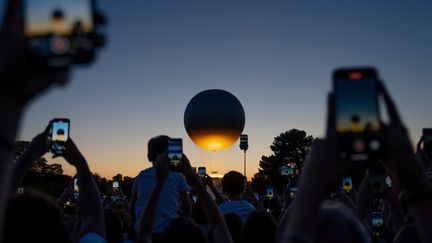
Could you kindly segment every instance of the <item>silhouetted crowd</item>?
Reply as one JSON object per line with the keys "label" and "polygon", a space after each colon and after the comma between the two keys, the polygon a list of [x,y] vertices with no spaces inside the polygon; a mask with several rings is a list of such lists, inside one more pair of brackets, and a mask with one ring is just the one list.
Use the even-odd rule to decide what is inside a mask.
{"label": "silhouetted crowd", "polygon": [[[334,91],[328,95],[327,129],[325,137],[315,141],[295,185],[288,184],[283,191],[276,191],[270,185],[265,193],[254,192],[242,173],[230,171],[222,177],[220,188],[208,174],[197,173],[191,166],[186,154],[181,157],[182,169],[176,171],[170,170],[168,151],[170,137],[163,135],[152,138],[148,141],[148,160],[153,166],[140,172],[135,179],[130,198],[125,197],[121,189],[121,181],[115,181],[110,191],[102,196],[97,186],[87,161],[71,137],[56,145],[56,156],[60,156],[77,169],[77,173],[59,198],[51,198],[41,193],[20,188],[23,179],[34,161],[53,149],[51,140],[53,120],[45,130],[35,137],[19,158],[13,158],[13,149],[17,131],[26,106],[34,97],[40,94],[53,84],[64,84],[68,78],[69,67],[47,67],[35,66],[31,55],[27,50],[26,39],[21,28],[21,1],[10,0],[0,32],[0,214],[0,239],[5,243],[30,242],[58,243],[65,242],[102,242],[203,243],[207,242],[222,243],[284,242],[297,243],[328,242],[336,243],[359,242],[393,242],[398,243],[413,242],[432,243],[432,186],[429,175],[431,157],[424,142],[414,151],[402,119],[395,104],[382,81],[378,81],[378,94],[384,102],[390,121],[386,124],[382,123],[379,135],[385,145],[385,155],[381,161],[367,161],[366,166],[357,166],[348,159],[341,157],[340,148],[344,146],[336,129],[336,103]],[[349,177],[347,171],[362,171],[361,177]],[[62,138],[67,134],[62,130],[57,135]]]}

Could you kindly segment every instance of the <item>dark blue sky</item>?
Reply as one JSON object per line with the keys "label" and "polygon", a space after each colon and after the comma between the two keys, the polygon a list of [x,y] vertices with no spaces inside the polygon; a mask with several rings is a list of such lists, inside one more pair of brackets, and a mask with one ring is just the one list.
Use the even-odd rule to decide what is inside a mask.
{"label": "dark blue sky", "polygon": [[322,136],[325,123],[326,93],[331,90],[331,73],[336,67],[366,65],[375,65],[395,99],[414,140],[418,139],[423,127],[432,127],[430,108],[432,103],[430,73],[432,69],[432,1],[396,1],[392,0],[372,1],[267,1],[236,0],[224,1],[171,1],[105,0],[98,2],[109,18],[108,34],[109,44],[100,54],[96,63],[90,67],[76,68],[67,87],[53,89],[32,103],[24,117],[19,138],[30,139],[43,128],[51,117],[67,117],[71,118],[71,134],[91,162],[91,167],[102,175],[111,176],[117,171],[134,177],[142,167],[146,166],[146,142],[152,136],[165,133],[173,137],[184,137],[184,149],[195,166],[205,165],[214,170],[224,172],[232,169],[242,171],[242,154],[237,145],[220,153],[206,153],[195,147],[187,136],[183,124],[183,113],[188,102],[198,92],[212,88],[224,89],[234,94],[243,104],[246,115],[245,133],[249,134],[250,141],[249,160],[249,176],[257,170],[259,157],[270,154],[269,146],[276,135],[291,128],[302,129],[315,136]]}

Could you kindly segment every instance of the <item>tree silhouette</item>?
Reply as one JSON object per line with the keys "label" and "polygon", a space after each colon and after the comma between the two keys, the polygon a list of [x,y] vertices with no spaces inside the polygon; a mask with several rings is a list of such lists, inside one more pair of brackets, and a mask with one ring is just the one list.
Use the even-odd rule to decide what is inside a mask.
{"label": "tree silhouette", "polygon": [[[24,178],[22,185],[24,187],[27,189],[32,189],[43,192],[54,197],[58,197],[62,192],[71,179],[71,177],[63,174],[63,170],[61,164],[48,164],[48,162],[45,158],[41,157],[34,160],[31,164]],[[16,141],[15,144],[15,161],[19,159],[19,158],[25,151],[30,142],[26,141]]]}
{"label": "tree silhouette", "polygon": [[[261,193],[265,192],[267,186],[273,186],[276,191],[282,193],[289,180],[291,185],[296,184],[298,175],[302,168],[307,154],[310,150],[310,147],[314,139],[304,131],[295,129],[290,130],[282,133],[277,136],[270,147],[273,152],[273,154],[269,156],[262,156],[262,157],[259,163],[259,172],[255,174],[252,180],[252,186],[254,190]],[[288,179],[288,176],[280,174],[280,168],[283,166],[289,166],[294,169],[295,174]]]}

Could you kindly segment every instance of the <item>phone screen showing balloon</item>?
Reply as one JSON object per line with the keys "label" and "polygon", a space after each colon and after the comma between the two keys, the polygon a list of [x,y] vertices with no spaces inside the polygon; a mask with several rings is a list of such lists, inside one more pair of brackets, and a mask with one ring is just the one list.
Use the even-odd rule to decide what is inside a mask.
{"label": "phone screen showing balloon", "polygon": [[183,155],[182,144],[182,139],[170,139],[168,143],[168,157],[170,164],[170,166],[171,170],[176,171],[180,171],[183,167],[182,159]]}

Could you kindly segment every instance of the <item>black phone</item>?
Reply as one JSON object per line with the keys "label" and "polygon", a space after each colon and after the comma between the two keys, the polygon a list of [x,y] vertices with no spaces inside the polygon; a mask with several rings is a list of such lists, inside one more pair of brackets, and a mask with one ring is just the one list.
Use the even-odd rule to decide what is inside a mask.
{"label": "black phone", "polygon": [[70,120],[65,118],[56,118],[51,121],[51,127],[50,132],[51,136],[51,152],[54,154],[62,154],[66,149],[65,144],[68,140],[70,135]]}
{"label": "black phone", "polygon": [[64,67],[73,64],[77,64],[90,63],[94,58],[95,48],[98,44],[95,32],[96,27],[95,0],[24,0],[22,12],[23,31],[26,37],[28,48],[35,58],[35,64],[43,63],[43,65],[51,67]]}
{"label": "black phone", "polygon": [[170,139],[168,142],[168,157],[170,164],[170,169],[174,171],[181,171],[183,168],[183,164],[182,159],[183,155],[182,144],[182,139],[176,138],[178,139]]}
{"label": "black phone", "polygon": [[380,124],[379,104],[378,79],[376,70],[372,68],[356,68],[354,69],[338,69],[333,74],[333,81],[335,94],[336,132],[338,133],[339,147],[339,151],[341,159],[360,162],[373,161],[382,161],[384,154],[384,147],[383,140],[379,134],[381,123]]}
{"label": "black phone", "polygon": [[427,154],[429,160],[432,160],[432,128],[425,128],[422,130],[423,132],[422,136],[423,146]]}
{"label": "black phone", "polygon": [[206,167],[199,167],[198,170],[198,176],[201,177],[205,177],[206,171]]}

